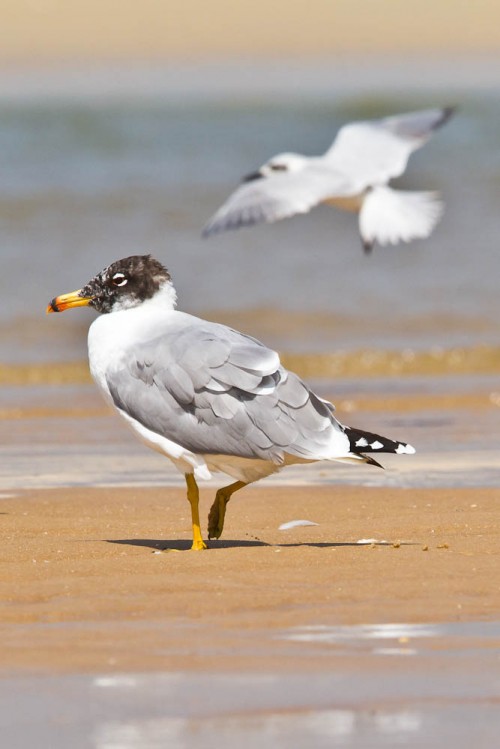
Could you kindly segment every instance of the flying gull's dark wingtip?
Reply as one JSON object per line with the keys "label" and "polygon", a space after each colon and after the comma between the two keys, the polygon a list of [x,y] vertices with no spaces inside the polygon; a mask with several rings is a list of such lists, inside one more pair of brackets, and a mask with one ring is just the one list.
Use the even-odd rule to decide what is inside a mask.
{"label": "flying gull's dark wingtip", "polygon": [[436,123],[434,127],[436,129],[441,127],[447,123],[459,108],[458,105],[450,105],[442,108],[441,112],[442,112],[441,116]]}

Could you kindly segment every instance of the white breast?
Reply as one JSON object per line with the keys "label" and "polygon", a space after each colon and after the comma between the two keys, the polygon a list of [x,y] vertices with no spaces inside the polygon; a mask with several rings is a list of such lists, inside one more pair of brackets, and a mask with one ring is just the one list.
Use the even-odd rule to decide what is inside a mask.
{"label": "white breast", "polygon": [[100,316],[90,326],[88,337],[89,366],[92,376],[102,394],[108,403],[113,406],[142,442],[171,459],[179,470],[183,473],[194,471],[196,477],[202,479],[210,479],[210,473],[202,456],[197,456],[171,440],[148,429],[136,420],[116,407],[110,393],[106,376],[109,369],[114,366],[124,350],[136,347],[139,352],[140,347],[149,340],[158,336],[160,331],[171,325],[176,327],[191,316],[170,309],[157,297],[137,307],[121,310]]}
{"label": "white breast", "polygon": [[90,327],[88,335],[88,345],[89,363],[92,376],[106,398],[110,399],[109,390],[106,381],[106,372],[110,366],[114,364],[120,355],[125,349],[138,348],[152,338],[157,337],[160,329],[172,322],[185,314],[175,310],[175,291],[171,285],[167,285],[152,298],[135,307],[127,308],[102,315],[95,320]]}

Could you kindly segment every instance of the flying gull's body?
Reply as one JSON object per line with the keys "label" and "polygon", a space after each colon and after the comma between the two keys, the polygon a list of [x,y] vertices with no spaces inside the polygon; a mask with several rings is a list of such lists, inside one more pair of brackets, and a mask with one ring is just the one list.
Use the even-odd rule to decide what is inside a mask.
{"label": "flying gull's body", "polygon": [[262,223],[270,223],[299,214],[307,213],[316,205],[323,203],[359,213],[359,230],[365,251],[369,252],[375,242],[384,245],[428,237],[442,215],[442,204],[437,193],[394,190],[388,186],[389,181],[403,174],[411,153],[425,144],[435,130],[447,122],[453,112],[452,108],[425,110],[376,120],[353,122],[341,128],[332,145],[323,156],[309,157],[293,153],[283,153],[272,158],[257,171],[247,176],[205,226],[203,236]]}
{"label": "flying gull's body", "polygon": [[296,375],[281,366],[278,354],[254,339],[220,324],[206,321],[175,309],[176,295],[168,271],[150,256],[133,256],[116,262],[105,269],[80,290],[54,298],[48,308],[49,313],[87,304],[102,313],[90,326],[88,342],[91,373],[103,395],[147,445],[168,457],[185,476],[193,523],[193,549],[205,548],[199,527],[197,479],[208,479],[213,471],[221,471],[236,479],[233,484],[218,491],[209,516],[208,537],[219,537],[222,531],[227,501],[235,491],[290,464],[323,460],[356,461],[379,465],[370,455],[383,452],[414,453],[412,446],[342,425],[333,416],[334,407],[314,394]]}

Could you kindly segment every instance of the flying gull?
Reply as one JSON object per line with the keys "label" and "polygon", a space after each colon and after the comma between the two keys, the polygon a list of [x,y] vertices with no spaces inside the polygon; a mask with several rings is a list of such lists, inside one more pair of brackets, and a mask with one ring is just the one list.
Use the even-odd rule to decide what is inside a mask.
{"label": "flying gull", "polygon": [[149,255],[133,256],[114,262],[77,291],[53,298],[46,312],[60,312],[72,307],[89,306],[102,314],[91,324],[88,339],[90,370],[98,388],[143,442],[168,457],[185,476],[192,517],[193,539],[192,549],[206,549],[200,529],[198,479],[209,479],[212,471],[220,471],[236,479],[234,483],[218,490],[209,515],[208,537],[219,538],[222,532],[227,503],[234,492],[291,464],[327,460],[363,462],[374,465],[380,465],[371,455],[378,453],[414,453],[410,445],[341,424],[334,416],[334,406],[315,395],[299,377],[281,366],[278,354],[253,338],[220,324],[203,320],[176,309],[176,293],[169,273],[163,265]]}
{"label": "flying gull", "polygon": [[316,204],[325,203],[359,214],[359,229],[364,249],[368,253],[376,242],[383,245],[425,238],[429,236],[442,215],[443,206],[438,193],[396,190],[388,186],[389,181],[403,174],[411,153],[424,145],[436,129],[446,123],[453,113],[453,107],[419,111],[375,120],[353,122],[340,129],[331,147],[322,156],[310,157],[294,153],[283,153],[272,158],[257,171],[248,175],[204,227],[203,236],[209,236],[222,231],[264,223],[270,223],[299,214],[308,213]]}

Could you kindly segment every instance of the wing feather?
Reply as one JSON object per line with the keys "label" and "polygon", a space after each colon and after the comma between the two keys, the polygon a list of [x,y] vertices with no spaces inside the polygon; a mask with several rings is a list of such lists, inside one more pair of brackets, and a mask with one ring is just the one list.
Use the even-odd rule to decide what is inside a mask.
{"label": "wing feather", "polygon": [[204,237],[230,229],[236,229],[262,223],[270,223],[299,214],[306,213],[333,194],[342,194],[344,179],[337,176],[330,166],[326,169],[312,160],[298,172],[275,172],[254,181],[242,183],[229,197],[205,226],[202,233]]}
{"label": "wing feather", "polygon": [[340,129],[332,145],[325,155],[330,165],[349,175],[359,191],[376,184],[383,184],[403,173],[412,152],[421,147],[427,142],[435,130],[447,122],[453,113],[453,108],[424,110],[375,120],[350,123]]}
{"label": "wing feather", "polygon": [[249,458],[259,458],[281,464],[286,453],[310,458],[331,457],[332,450],[344,455],[348,452],[349,443],[343,429],[332,415],[331,406],[315,396],[299,378],[281,367],[278,355],[255,340],[223,326],[184,316],[192,321],[181,331],[167,329],[140,347],[123,351],[121,358],[106,373],[107,384],[116,407],[149,429],[198,454],[227,454]]}

